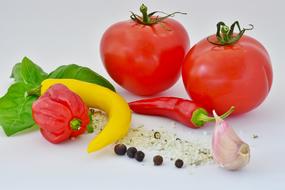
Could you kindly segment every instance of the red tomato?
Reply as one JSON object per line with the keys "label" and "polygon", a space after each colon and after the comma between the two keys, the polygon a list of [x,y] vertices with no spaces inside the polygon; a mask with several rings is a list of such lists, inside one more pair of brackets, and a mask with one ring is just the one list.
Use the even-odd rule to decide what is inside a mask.
{"label": "red tomato", "polygon": [[[197,43],[189,52],[186,57],[182,70],[182,74],[184,85],[188,93],[193,100],[198,102],[209,111],[216,110],[220,115],[226,111],[232,106],[236,107],[234,114],[239,114],[247,112],[255,108],[263,102],[270,90],[273,76],[270,58],[265,48],[256,40],[248,36],[243,35],[241,39],[232,45],[220,46],[214,45],[206,39],[204,39]],[[210,39],[215,38],[214,34]]]}
{"label": "red tomato", "polygon": [[183,26],[178,22],[169,18],[167,18],[157,24],[147,25],[131,20],[119,22],[113,25],[106,30],[101,40],[100,51],[101,49],[101,57],[105,67],[110,76],[121,86],[131,92],[138,95],[152,95],[164,91],[173,85],[177,80],[179,78],[181,66],[189,46],[189,38],[187,33]]}

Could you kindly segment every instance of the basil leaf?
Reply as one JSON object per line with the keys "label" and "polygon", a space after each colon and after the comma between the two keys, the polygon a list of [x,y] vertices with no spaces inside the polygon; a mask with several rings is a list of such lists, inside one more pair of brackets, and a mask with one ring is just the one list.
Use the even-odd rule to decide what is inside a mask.
{"label": "basil leaf", "polygon": [[31,96],[27,96],[27,91],[31,90],[33,87],[32,85],[26,84],[22,82],[17,82],[19,83],[15,83],[9,87],[8,92],[1,98],[0,99],[0,124],[2,127],[7,136],[10,136],[25,129],[32,127],[35,123],[32,117],[32,104],[37,98],[38,97]]}
{"label": "basil leaf", "polygon": [[25,57],[24,57],[21,63],[16,64],[13,68],[11,76],[11,78],[14,78],[15,82],[23,82],[27,84],[33,84],[34,86],[39,85],[40,85],[43,80],[47,78],[47,73],[44,72],[39,66],[32,62],[29,58]]}
{"label": "basil leaf", "polygon": [[113,85],[106,79],[97,73],[90,69],[86,67],[83,67],[75,64],[71,64],[69,65],[64,65],[59,67],[54,71],[49,74],[48,78],[58,78],[56,79],[62,78],[71,79],[75,79],[83,81],[97,84],[105,87],[111,89],[109,90],[115,91],[115,89]]}
{"label": "basil leaf", "polygon": [[15,64],[12,70],[12,72],[10,78],[14,78],[15,81],[21,81],[21,63],[17,63],[16,66]]}

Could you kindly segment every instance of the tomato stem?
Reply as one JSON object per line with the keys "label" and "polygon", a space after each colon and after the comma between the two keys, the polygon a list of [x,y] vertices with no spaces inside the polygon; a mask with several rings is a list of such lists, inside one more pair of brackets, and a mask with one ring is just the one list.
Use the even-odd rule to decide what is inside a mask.
{"label": "tomato stem", "polygon": [[[208,116],[208,112],[204,109],[200,108],[196,110],[195,110],[192,115],[191,122],[197,126],[198,127],[205,125],[205,123],[210,122],[214,122],[216,118]],[[229,110],[219,117],[221,117],[223,119],[227,118],[234,110],[235,108],[233,105]]]}
{"label": "tomato stem", "polygon": [[[242,28],[242,30],[238,21],[235,21],[230,27],[225,24],[224,22],[220,22],[217,24],[216,41],[212,41],[209,36],[207,39],[210,43],[220,46],[232,45],[237,42],[238,42],[245,32],[246,31],[251,30],[255,27],[251,24],[248,25],[251,27],[247,28]],[[234,34],[234,32],[236,25],[238,28],[239,32],[238,34]]]}
{"label": "tomato stem", "polygon": [[143,17],[143,22],[146,23],[150,23],[150,17],[149,17],[147,12],[148,10],[148,9],[143,3],[140,8],[140,12],[141,12],[143,16],[142,19]]}
{"label": "tomato stem", "polygon": [[[143,3],[140,7],[140,11],[142,14],[142,16],[140,16],[132,12],[130,18],[134,21],[140,24],[147,25],[151,25],[156,24],[161,22],[167,18],[175,16],[175,14],[188,14],[186,13],[180,12],[176,12],[169,14],[165,13],[161,11],[155,11],[148,14],[148,8]],[[158,16],[155,16],[156,12],[157,13],[165,14],[166,15],[162,17]]]}

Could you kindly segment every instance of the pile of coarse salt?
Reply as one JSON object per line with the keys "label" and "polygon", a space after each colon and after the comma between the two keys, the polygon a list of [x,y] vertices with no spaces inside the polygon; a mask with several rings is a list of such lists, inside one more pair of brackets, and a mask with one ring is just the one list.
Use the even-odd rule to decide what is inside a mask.
{"label": "pile of coarse salt", "polygon": [[[138,126],[140,127],[131,128],[126,136],[117,142],[124,144],[129,147],[135,147],[140,150],[149,151],[162,156],[167,159],[171,160],[182,159],[186,166],[199,166],[211,163],[213,159],[210,148],[211,144],[211,139],[209,135],[193,135],[187,139],[180,137],[175,133],[166,130],[161,128],[159,129],[148,129],[143,126]],[[94,132],[97,133],[101,131],[107,121],[107,115],[100,111],[95,110],[93,116],[93,122]]]}

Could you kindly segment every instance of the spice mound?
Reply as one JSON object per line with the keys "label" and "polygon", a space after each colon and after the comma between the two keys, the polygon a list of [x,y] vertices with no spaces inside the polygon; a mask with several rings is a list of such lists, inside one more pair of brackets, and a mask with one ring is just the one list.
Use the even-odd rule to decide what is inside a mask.
{"label": "spice mound", "polygon": [[[118,141],[117,144],[124,144],[128,147],[135,147],[146,152],[154,153],[152,155],[161,155],[165,159],[175,162],[175,160],[179,159],[183,160],[185,167],[190,166],[201,166],[212,162],[213,158],[211,152],[211,136],[205,134],[197,136],[190,135],[190,138],[183,138],[179,136],[175,133],[169,131],[162,128],[158,129],[149,129],[143,126],[137,126],[139,127],[130,128],[127,136]],[[93,120],[94,132],[97,133],[103,128],[106,121],[108,117],[102,112],[97,110],[93,112]],[[152,157],[148,158],[151,159]]]}
{"label": "spice mound", "polygon": [[206,137],[201,140],[197,140],[198,137],[192,140],[188,139],[184,139],[180,137],[176,134],[168,131],[164,129],[151,129],[153,130],[146,129],[143,125],[138,127],[130,129],[128,135],[119,141],[118,143],[122,143],[128,146],[133,146],[138,148],[144,150],[150,151],[161,155],[165,158],[167,158],[172,161],[179,159],[183,159],[185,166],[200,166],[211,162],[213,159],[210,148],[211,143],[211,139]]}

